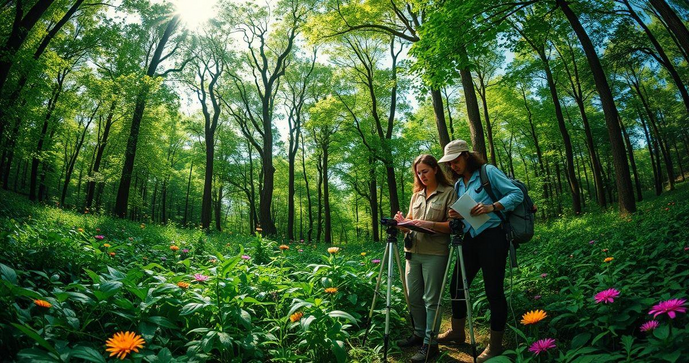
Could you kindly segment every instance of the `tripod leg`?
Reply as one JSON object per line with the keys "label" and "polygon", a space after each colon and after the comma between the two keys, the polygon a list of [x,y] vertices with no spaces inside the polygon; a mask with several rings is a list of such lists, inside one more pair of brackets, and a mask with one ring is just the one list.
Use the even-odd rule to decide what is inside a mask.
{"label": "tripod leg", "polygon": [[375,305],[379,291],[382,279],[383,269],[387,260],[388,252],[388,247],[386,246],[384,253],[383,258],[382,258],[376,285],[369,313],[367,323],[365,329],[365,334],[362,342],[362,346],[364,346],[366,342],[369,331],[371,321]]}
{"label": "tripod leg", "polygon": [[392,250],[394,243],[389,241],[388,245],[387,258],[388,258],[387,275],[386,309],[385,324],[384,349],[384,361],[388,362],[387,361],[387,353],[389,341],[390,321],[391,299],[392,277],[392,270],[393,256],[394,252]]}
{"label": "tripod leg", "polygon": [[411,307],[409,297],[408,288],[406,284],[406,277],[403,270],[399,254],[397,248],[396,244],[393,250],[396,264],[397,264],[403,288],[405,298],[409,312],[410,321],[412,326],[412,331],[414,331],[415,325],[411,311]]}
{"label": "tripod leg", "polygon": [[[438,302],[436,310],[433,321],[429,342],[429,346],[431,345],[434,338],[437,333],[436,327],[438,320],[440,314],[442,309],[442,292],[444,292],[447,281],[447,278],[450,267],[451,266],[453,253],[456,247],[452,245],[450,247],[450,252],[443,277],[441,288],[441,292],[438,298]],[[427,349],[426,363],[428,360],[430,349]]]}
{"label": "tripod leg", "polygon": [[463,252],[461,247],[457,249],[461,272],[463,284],[463,288],[465,300],[467,308],[467,314],[470,337],[470,340],[472,348],[472,354],[474,363],[476,363],[476,359],[477,355],[475,338],[473,328],[473,323],[472,308],[471,301],[469,293],[469,289],[466,272],[463,256]]}

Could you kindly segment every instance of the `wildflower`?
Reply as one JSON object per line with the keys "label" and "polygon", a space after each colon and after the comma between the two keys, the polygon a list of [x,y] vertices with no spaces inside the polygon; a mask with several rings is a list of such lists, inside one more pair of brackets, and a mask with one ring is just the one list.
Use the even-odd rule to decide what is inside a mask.
{"label": "wildflower", "polygon": [[542,339],[535,342],[530,346],[529,351],[537,355],[546,351],[549,349],[554,348],[556,347],[555,342],[555,340],[551,338],[545,338],[547,339]]}
{"label": "wildflower", "polygon": [[366,255],[366,252],[362,252],[361,255],[363,257],[367,256]]}
{"label": "wildflower", "polygon": [[115,252],[111,252],[108,254],[112,257],[113,257],[117,254]]}
{"label": "wildflower", "polygon": [[249,260],[251,257],[248,255],[242,255],[241,258],[245,260]]}
{"label": "wildflower", "polygon": [[133,237],[129,237],[128,239],[130,242],[134,240],[134,238]]}
{"label": "wildflower", "polygon": [[594,245],[596,241],[595,240],[591,240],[590,242],[589,240],[589,244],[593,245],[593,243]]}
{"label": "wildflower", "polygon": [[186,282],[181,281],[177,283],[177,286],[183,289],[187,289],[190,285],[190,284]]}
{"label": "wildflower", "polygon": [[520,322],[524,325],[528,325],[537,323],[547,317],[547,315],[545,311],[541,310],[535,310],[525,313],[522,317],[522,321]]}
{"label": "wildflower", "polygon": [[610,262],[615,259],[612,257],[606,257],[604,260],[605,263]]}
{"label": "wildflower", "polygon": [[146,227],[147,226],[143,223],[141,223],[140,227],[141,229],[145,229]]}
{"label": "wildflower", "polygon": [[542,296],[540,295],[536,295],[532,298],[534,298],[534,300],[538,300],[541,299]]}
{"label": "wildflower", "polygon": [[674,319],[677,313],[686,313],[686,307],[683,307],[687,300],[683,299],[671,299],[666,301],[662,301],[655,305],[649,312],[649,314],[654,314],[654,318],[661,314],[667,313],[670,318]]}
{"label": "wildflower", "polygon": [[212,258],[208,261],[212,263],[216,263],[219,261],[215,258]]}
{"label": "wildflower", "polygon": [[304,251],[303,249],[299,249],[298,252],[300,253]]}
{"label": "wildflower", "polygon": [[596,303],[610,303],[614,302],[614,299],[619,296],[620,292],[617,290],[613,288],[599,292],[593,297],[596,301]]}
{"label": "wildflower", "polygon": [[52,304],[47,301],[39,299],[35,299],[37,300],[33,300],[34,304],[40,307],[47,308],[51,308],[52,306]]}
{"label": "wildflower", "polygon": [[547,273],[543,273],[539,276],[542,278],[544,278],[548,276],[548,274]]}
{"label": "wildflower", "polygon": [[288,247],[290,246],[283,244],[279,246],[279,249],[285,251],[283,250],[287,250],[290,248]]}
{"label": "wildflower", "polygon": [[123,360],[126,356],[128,354],[132,352],[138,352],[138,348],[142,348],[145,342],[141,336],[136,334],[133,332],[127,332],[125,333],[119,332],[105,342],[108,349],[105,351],[111,352],[110,357],[115,356]]}
{"label": "wildflower", "polygon": [[110,244],[106,243],[102,245],[104,246],[102,247],[109,248],[112,246]]}
{"label": "wildflower", "polygon": [[610,250],[606,248],[601,250],[603,251],[601,252],[607,252]]}
{"label": "wildflower", "polygon": [[208,280],[209,278],[210,277],[202,274],[194,274],[194,279],[199,282],[203,282]]}
{"label": "wildflower", "polygon": [[289,318],[291,322],[297,322],[303,317],[303,313],[301,312],[296,312],[289,317]]}
{"label": "wildflower", "polygon": [[574,257],[572,253],[571,255],[570,253],[569,258],[573,258]]}
{"label": "wildflower", "polygon": [[641,325],[640,330],[640,331],[645,332],[651,331],[657,328],[659,324],[658,321],[654,320],[651,320]]}
{"label": "wildflower", "polygon": [[100,228],[96,228],[96,230],[95,228],[96,232],[100,232],[101,231]]}
{"label": "wildflower", "polygon": [[684,251],[689,251],[689,245],[688,247],[684,247]]}
{"label": "wildflower", "polygon": [[262,228],[260,227],[256,227],[256,232],[260,232],[258,233],[262,232]]}
{"label": "wildflower", "polygon": [[327,249],[328,253],[333,254],[335,254],[339,252],[339,247],[331,247]]}
{"label": "wildflower", "polygon": [[98,240],[103,240],[105,237],[102,235],[97,235],[93,237]]}
{"label": "wildflower", "polygon": [[80,233],[83,233],[84,231],[84,229],[83,228],[79,228],[76,230]]}
{"label": "wildflower", "polygon": [[329,294],[333,294],[337,293],[338,289],[335,287],[330,287],[325,289],[325,292]]}
{"label": "wildflower", "polygon": [[182,250],[182,253],[189,253],[190,250],[185,248],[185,249]]}
{"label": "wildflower", "polygon": [[179,249],[179,247],[175,245],[171,245],[173,246],[170,246],[170,250],[174,251],[178,251]]}
{"label": "wildflower", "polygon": [[304,243],[304,239],[300,239],[300,243]]}
{"label": "wildflower", "polygon": [[373,264],[377,264],[381,262],[381,260],[379,259],[374,259],[371,261]]}

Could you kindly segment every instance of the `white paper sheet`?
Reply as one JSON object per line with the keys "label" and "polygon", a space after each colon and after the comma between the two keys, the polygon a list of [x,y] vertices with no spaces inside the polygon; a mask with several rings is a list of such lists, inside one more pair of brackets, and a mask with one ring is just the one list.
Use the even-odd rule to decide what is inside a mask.
{"label": "white paper sheet", "polygon": [[465,221],[467,222],[476,230],[481,226],[487,222],[490,218],[487,214],[483,214],[476,216],[472,216],[470,212],[473,207],[477,205],[477,202],[469,195],[465,193],[453,204],[450,208],[456,211],[461,214]]}

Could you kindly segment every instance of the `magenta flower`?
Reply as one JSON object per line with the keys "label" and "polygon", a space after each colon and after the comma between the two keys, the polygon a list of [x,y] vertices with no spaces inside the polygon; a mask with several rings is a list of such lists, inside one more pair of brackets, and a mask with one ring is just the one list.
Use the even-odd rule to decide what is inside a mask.
{"label": "magenta flower", "polygon": [[658,321],[654,320],[651,320],[641,325],[640,329],[642,332],[646,332],[651,331],[657,328],[659,324]]}
{"label": "magenta flower", "polygon": [[542,278],[544,278],[548,276],[548,274],[546,273],[544,273],[539,276]]}
{"label": "magenta flower", "polygon": [[596,303],[613,303],[615,298],[621,293],[617,290],[613,288],[610,289],[604,290],[598,293],[594,296]]}
{"label": "magenta flower", "polygon": [[105,238],[104,235],[97,235],[93,237],[98,240],[103,240]]}
{"label": "magenta flower", "polygon": [[189,253],[190,250],[188,249],[184,249],[183,248],[182,253]]}
{"label": "magenta flower", "polygon": [[590,242],[589,240],[589,244],[593,245],[593,243],[594,245],[596,241],[595,240],[591,240]]}
{"label": "magenta flower", "polygon": [[245,260],[249,260],[251,257],[248,255],[242,255],[241,258]]}
{"label": "magenta flower", "polygon": [[545,338],[547,339],[542,339],[535,342],[530,346],[529,351],[537,355],[546,351],[549,349],[554,348],[556,347],[555,340],[556,339],[549,338]]}
{"label": "magenta flower", "polygon": [[684,251],[689,251],[689,247],[684,247]]}
{"label": "magenta flower", "polygon": [[379,259],[374,259],[371,261],[373,264],[377,264],[381,262],[381,260]]}
{"label": "magenta flower", "polygon": [[538,300],[541,299],[541,295],[536,295],[532,298],[534,298],[534,300]]}
{"label": "magenta flower", "polygon": [[199,282],[207,281],[209,278],[210,277],[205,275],[199,274],[194,274],[194,279]]}
{"label": "magenta flower", "polygon": [[686,313],[686,307],[683,307],[687,300],[683,299],[671,299],[666,301],[662,301],[654,306],[649,312],[649,314],[654,314],[654,318],[663,313],[667,313],[670,318],[674,319],[677,313]]}

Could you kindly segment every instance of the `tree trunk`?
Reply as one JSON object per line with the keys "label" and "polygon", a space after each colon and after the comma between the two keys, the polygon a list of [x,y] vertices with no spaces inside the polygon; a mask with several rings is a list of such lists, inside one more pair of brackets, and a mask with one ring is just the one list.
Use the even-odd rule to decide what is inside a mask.
{"label": "tree trunk", "polygon": [[188,214],[189,206],[189,199],[193,167],[193,159],[190,165],[187,189],[185,198],[185,202],[184,215],[182,224],[186,227],[187,226],[189,213]]}
{"label": "tree trunk", "polygon": [[605,74],[595,49],[586,31],[579,21],[578,17],[572,10],[566,0],[556,0],[557,4],[564,13],[575,32],[585,52],[599,94],[605,117],[615,170],[616,182],[620,214],[626,214],[636,212],[636,206],[633,194],[633,190],[629,168],[626,158],[624,145],[618,121],[618,112]]}
{"label": "tree trunk", "polygon": [[215,226],[217,231],[222,231],[221,224],[221,217],[222,213],[221,212],[223,193],[223,186],[219,183],[218,187],[217,188],[217,196],[215,208]]}
{"label": "tree trunk", "polygon": [[307,241],[311,242],[312,238],[313,226],[313,218],[312,203],[309,185],[308,179],[305,166],[305,150],[303,136],[301,139],[302,148],[301,146],[302,156],[302,169],[307,197],[307,205],[309,222],[308,226],[307,237]]}
{"label": "tree trunk", "polygon": [[330,244],[332,243],[332,231],[331,210],[329,196],[328,158],[329,156],[328,152],[329,152],[327,144],[322,148],[323,156],[323,165],[322,169],[323,179],[323,200],[324,206],[324,239],[325,243]]}
{"label": "tree trunk", "polygon": [[368,199],[371,212],[372,228],[372,236],[374,242],[380,242],[379,233],[379,218],[377,200],[377,183],[375,166],[374,166],[372,158],[369,159],[371,167],[369,170],[369,197]]}
{"label": "tree trunk", "polygon": [[637,202],[641,202],[643,198],[641,188],[640,180],[637,169],[633,151],[633,147],[630,140],[629,136],[623,123],[621,119],[619,119],[620,125],[624,138],[628,155],[629,162],[633,172],[634,176],[634,181],[636,189],[637,198]]}
{"label": "tree trunk", "polygon": [[674,34],[686,54],[689,54],[689,31],[683,22],[665,0],[649,0],[651,4],[657,11]]}
{"label": "tree trunk", "polygon": [[479,94],[481,98],[484,116],[486,123],[486,130],[490,154],[489,157],[489,164],[496,165],[495,149],[494,145],[492,127],[488,110],[486,92],[486,86],[483,77],[479,76]]}
{"label": "tree trunk", "polygon": [[467,114],[469,121],[470,134],[473,150],[485,158],[487,155],[483,127],[481,121],[479,108],[472,77],[469,67],[464,67],[460,69],[460,74],[466,102],[467,106]]}
{"label": "tree trunk", "polygon": [[442,95],[440,89],[436,88],[431,88],[431,95],[436,125],[438,132],[440,144],[442,149],[450,142],[450,138],[448,132],[444,111]]}

